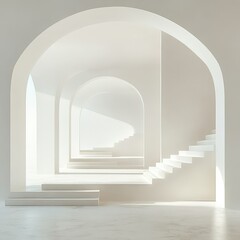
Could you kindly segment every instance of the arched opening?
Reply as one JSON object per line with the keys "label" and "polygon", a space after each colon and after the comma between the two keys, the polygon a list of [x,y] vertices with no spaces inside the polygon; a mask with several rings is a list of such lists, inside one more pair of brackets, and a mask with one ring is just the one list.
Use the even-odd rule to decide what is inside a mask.
{"label": "arched opening", "polygon": [[26,172],[27,179],[30,174],[36,174],[37,170],[37,113],[36,92],[35,88],[34,83],[31,76],[30,75],[27,86],[26,101]]}
{"label": "arched opening", "polygon": [[[158,29],[169,34],[184,44],[194,52],[207,66],[212,76],[214,82],[216,101],[216,163],[217,173],[216,181],[217,187],[216,196],[217,202],[224,206],[225,191],[224,193],[224,155],[224,110],[224,87],[222,74],[218,63],[209,50],[196,38],[184,29],[172,22],[162,17],[152,13],[137,9],[120,7],[115,7],[111,8],[102,8],[85,11],[74,15],[57,23],[42,33],[36,40],[32,42],[19,59],[14,69],[11,88],[11,174],[11,191],[21,190],[24,191],[26,184],[26,153],[25,148],[26,130],[26,120],[25,116],[26,108],[25,104],[26,88],[28,77],[33,66],[39,58],[49,46],[63,36],[78,29],[98,23],[111,22],[126,22],[138,24]],[[54,153],[55,159],[55,164],[58,159],[59,144],[57,138],[58,131],[55,131],[55,149]],[[55,115],[59,115],[59,111],[55,111]],[[54,103],[59,103],[58,97]],[[59,97],[60,91],[55,95]],[[58,129],[58,124],[55,125]]]}
{"label": "arched opening", "polygon": [[[144,114],[143,100],[137,89],[127,82],[118,78],[106,76],[93,79],[85,83],[75,94],[72,100],[71,113],[71,155],[70,159],[75,161],[75,166],[81,167],[80,162],[87,164],[88,160],[96,160],[99,164],[95,164],[91,167],[106,168],[123,168],[131,167],[142,168],[144,165]],[[91,168],[90,164],[83,166]],[[76,160],[80,165],[76,165]],[[108,160],[107,164],[104,162]]]}

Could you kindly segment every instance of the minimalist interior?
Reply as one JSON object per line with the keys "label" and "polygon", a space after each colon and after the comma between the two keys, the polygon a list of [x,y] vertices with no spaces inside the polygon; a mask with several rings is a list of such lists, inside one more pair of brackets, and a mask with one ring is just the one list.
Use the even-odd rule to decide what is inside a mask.
{"label": "minimalist interior", "polygon": [[[141,7],[136,4],[108,4],[75,3],[71,0],[65,9],[59,5],[53,13],[52,18],[46,17],[46,22],[42,20],[30,26],[23,16],[19,16],[19,22],[26,26],[21,37],[13,42],[16,46],[8,55],[13,63],[6,62],[9,84],[8,90],[3,98],[8,94],[8,106],[3,108],[9,112],[9,119],[4,120],[3,134],[8,143],[2,145],[4,158],[3,170],[0,174],[3,179],[4,186],[0,192],[0,212],[9,213],[8,221],[11,221],[16,206],[19,211],[16,216],[27,220],[26,207],[42,218],[53,210],[62,220],[64,215],[73,214],[71,221],[90,221],[89,214],[99,214],[99,220],[106,220],[106,233],[117,230],[107,230],[112,221],[122,225],[126,219],[129,223],[129,230],[148,226],[148,236],[158,236],[167,239],[178,236],[177,231],[170,222],[173,216],[175,220],[187,219],[186,226],[182,226],[181,239],[191,238],[192,225],[190,219],[201,216],[202,220],[196,221],[196,228],[205,229],[206,236],[198,231],[193,234],[206,239],[228,239],[230,233],[227,227],[229,222],[233,226],[230,239],[238,239],[237,222],[240,216],[225,209],[239,209],[240,194],[236,187],[239,165],[237,161],[237,131],[238,111],[232,112],[231,106],[236,104],[238,84],[231,84],[236,77],[233,65],[225,51],[232,38],[221,35],[220,26],[224,25],[220,12],[211,14],[207,12],[205,20],[199,17],[194,6],[172,6],[152,0]],[[131,216],[140,218],[141,210],[148,221],[158,213],[161,220],[153,222],[166,229],[162,231],[151,229],[152,224],[140,226]],[[43,12],[44,3],[38,3],[39,11],[31,5],[27,11],[25,3],[19,13],[29,12],[31,8],[36,15]],[[8,227],[10,239],[15,239],[14,231],[20,231],[20,225],[15,228]],[[74,209],[87,215],[85,220],[70,212]],[[4,4],[3,8],[12,13],[15,4]],[[230,8],[227,21],[231,21],[234,10]],[[134,239],[145,239],[147,236],[133,234]],[[206,223],[211,218],[212,231],[208,230]],[[84,228],[83,234],[97,238],[87,232],[91,229]],[[57,222],[72,228],[65,220]],[[99,231],[100,236],[105,239],[109,236]],[[182,9],[181,17],[177,14],[176,9]],[[121,209],[127,213],[126,218],[121,215]],[[17,13],[12,22],[17,24]],[[96,218],[91,222],[99,226]],[[220,9],[228,9],[221,4]],[[198,5],[206,6],[205,1]],[[51,224],[46,216],[46,223]],[[42,213],[38,210],[44,206]],[[36,234],[41,235],[37,229]]]}
{"label": "minimalist interior", "polygon": [[[26,160],[22,162],[26,167],[16,174],[11,170],[11,196],[6,202],[7,205],[93,205],[103,202],[146,201],[169,201],[190,200],[215,201],[223,205],[223,196],[219,193],[222,183],[215,172],[220,169],[216,151],[221,152],[217,144],[216,122],[219,121],[216,111],[217,94],[215,93],[213,76],[209,68],[197,53],[170,33],[171,28],[163,30],[168,20],[157,16],[159,27],[147,23],[152,14],[146,12],[145,21],[128,21],[129,13],[141,17],[142,12],[138,10],[117,8],[113,9],[105,8],[78,14],[53,26],[41,34],[48,39],[57,26],[61,26],[66,21],[80,25],[73,30],[65,24],[67,32],[47,46],[28,70],[26,82],[26,97],[22,98],[26,111],[25,122],[26,130],[20,138],[26,138],[26,146],[14,143],[21,129],[21,124],[17,125],[12,136],[14,153],[24,147],[26,152]],[[91,20],[92,11],[105,17],[106,21],[81,27],[81,22],[87,19]],[[16,94],[12,93],[12,114],[22,114],[19,107],[19,101],[14,105]],[[122,12],[122,20],[113,21],[108,14],[113,11]],[[81,198],[82,191],[94,192],[92,198],[86,199]],[[20,163],[19,154],[15,161],[14,154],[11,159],[12,166]],[[79,195],[78,199],[73,198],[65,199],[66,194],[76,194],[75,190]],[[56,190],[59,191],[55,199],[49,199],[46,194],[54,196]],[[29,46],[29,51],[35,51],[39,48]],[[30,60],[28,55],[22,62]],[[36,38],[36,45],[42,43]],[[14,68],[17,72],[18,62]],[[173,27],[179,28],[176,23]]]}

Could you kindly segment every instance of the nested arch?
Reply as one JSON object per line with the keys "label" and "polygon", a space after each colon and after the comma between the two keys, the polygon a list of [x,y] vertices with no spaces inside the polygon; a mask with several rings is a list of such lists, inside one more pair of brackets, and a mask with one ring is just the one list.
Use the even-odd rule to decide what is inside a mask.
{"label": "nested arch", "polygon": [[[75,94],[72,100],[71,109],[71,157],[80,157],[81,151],[97,148],[112,148],[114,156],[143,156],[144,142],[144,105],[142,97],[138,90],[131,84],[127,81],[111,76],[101,76],[93,79],[83,84]],[[117,142],[125,140],[121,145],[125,144],[125,151],[119,149]]]}
{"label": "nested arch", "polygon": [[11,84],[11,167],[10,171],[11,181],[11,190],[25,190],[26,160],[26,152],[25,148],[26,132],[26,118],[25,114],[26,110],[25,102],[27,81],[31,70],[38,59],[50,45],[63,36],[77,29],[96,24],[110,21],[115,22],[120,21],[141,24],[158,29],[172,36],[184,44],[196,54],[207,66],[212,76],[215,88],[216,104],[216,131],[217,135],[216,144],[217,194],[217,201],[224,204],[225,193],[224,191],[225,177],[224,168],[225,154],[224,135],[225,131],[224,120],[225,113],[224,104],[225,100],[224,91],[224,84],[221,70],[217,61],[209,50],[196,38],[190,33],[175,23],[156,14],[139,9],[122,7],[109,7],[105,8],[101,8],[84,11],[69,17],[55,24],[39,35],[27,48],[23,53],[16,64],[13,73]]}

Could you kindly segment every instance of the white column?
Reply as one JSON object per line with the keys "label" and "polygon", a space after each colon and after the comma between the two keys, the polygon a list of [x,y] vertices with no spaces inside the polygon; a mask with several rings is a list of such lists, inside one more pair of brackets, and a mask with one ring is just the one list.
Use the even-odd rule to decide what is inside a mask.
{"label": "white column", "polygon": [[54,166],[55,160],[54,156],[55,150],[54,152],[55,124],[55,100],[54,96],[42,93],[37,92],[37,172],[40,174],[47,174],[55,172]]}

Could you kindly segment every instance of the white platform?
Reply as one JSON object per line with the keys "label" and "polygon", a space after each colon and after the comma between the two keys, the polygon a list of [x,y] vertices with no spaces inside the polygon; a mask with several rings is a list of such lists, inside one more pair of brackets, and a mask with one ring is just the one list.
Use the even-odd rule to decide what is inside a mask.
{"label": "white platform", "polygon": [[62,191],[42,191],[20,192],[10,192],[9,197],[5,202],[5,206],[95,206],[99,205],[99,198],[100,190],[82,190],[66,191],[60,190]]}
{"label": "white platform", "polygon": [[95,156],[94,156],[84,156],[86,157],[76,158],[71,158],[68,164],[68,168],[73,169],[90,169],[94,168],[103,169],[110,169],[127,168],[125,169],[132,168],[143,168],[144,164],[144,157],[140,156],[136,156],[118,157]]}

